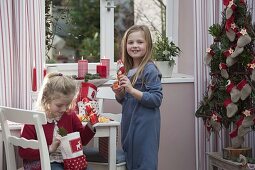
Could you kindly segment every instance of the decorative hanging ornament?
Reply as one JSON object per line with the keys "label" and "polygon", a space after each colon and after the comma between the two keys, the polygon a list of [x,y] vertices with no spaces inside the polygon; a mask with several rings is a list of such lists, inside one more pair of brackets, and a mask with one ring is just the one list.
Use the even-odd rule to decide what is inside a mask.
{"label": "decorative hanging ornament", "polygon": [[247,30],[245,29],[241,29],[241,31],[237,33],[238,40],[237,41],[237,46],[239,47],[243,47],[251,42],[251,38],[247,32]]}
{"label": "decorative hanging ornament", "polygon": [[228,79],[228,84],[226,85],[226,89],[227,93],[229,93],[231,97],[231,100],[235,103],[239,100],[241,96],[240,92],[237,88],[234,83],[233,83],[229,80]]}
{"label": "decorative hanging ornament", "polygon": [[237,57],[238,56],[243,52],[244,48],[242,47],[240,47],[236,46],[234,52],[232,53],[230,57],[233,58]]}
{"label": "decorative hanging ornament", "polygon": [[224,102],[224,106],[226,109],[227,113],[227,117],[230,118],[234,116],[238,110],[238,108],[236,104],[235,105],[229,97],[227,100],[226,98]]}
{"label": "decorative hanging ornament", "polygon": [[232,42],[235,40],[236,34],[238,31],[238,29],[235,23],[231,23],[231,26],[229,30],[226,30],[226,34],[229,40]]}
{"label": "decorative hanging ornament", "polygon": [[252,81],[255,81],[255,59],[253,60],[252,61],[252,62],[248,64],[247,65],[248,70],[252,72],[251,73],[250,77]]}
{"label": "decorative hanging ornament", "polygon": [[207,48],[205,57],[204,58],[204,62],[206,65],[210,65],[212,58],[215,54],[215,53],[211,48]]}
{"label": "decorative hanging ornament", "polygon": [[226,19],[228,19],[232,16],[234,11],[235,11],[236,7],[237,7],[236,4],[234,4],[233,0],[229,1],[229,4],[227,5],[226,12]]}
{"label": "decorative hanging ornament", "polygon": [[226,79],[230,78],[229,77],[229,73],[228,75],[227,68],[228,68],[226,64],[224,63],[220,63],[219,66],[219,68],[221,72],[221,76],[225,78]]}
{"label": "decorative hanging ornament", "polygon": [[240,81],[237,86],[237,89],[239,89],[241,93],[241,100],[244,100],[251,94],[252,90],[250,85],[248,84],[246,79],[244,79]]}

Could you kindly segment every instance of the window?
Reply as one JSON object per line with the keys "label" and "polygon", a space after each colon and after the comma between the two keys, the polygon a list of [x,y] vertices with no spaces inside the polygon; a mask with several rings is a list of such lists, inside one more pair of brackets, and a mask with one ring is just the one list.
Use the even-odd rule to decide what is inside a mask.
{"label": "window", "polygon": [[[50,60],[46,59],[48,64],[54,65],[58,67],[58,71],[65,72],[69,72],[69,74],[76,74],[77,66],[76,61],[82,58],[89,60],[89,72],[95,73],[95,63],[99,62],[102,57],[111,58],[111,70],[114,71],[114,63],[120,56],[120,50],[119,52],[122,37],[127,28],[134,24],[147,24],[151,29],[153,37],[158,32],[168,34],[166,27],[166,0],[142,1],[144,0],[45,0],[46,3],[52,1],[53,3],[50,13],[53,17],[54,23],[49,27],[53,30],[52,35],[55,35],[53,44],[54,48],[49,52]],[[172,2],[178,0],[168,0],[174,5]]]}

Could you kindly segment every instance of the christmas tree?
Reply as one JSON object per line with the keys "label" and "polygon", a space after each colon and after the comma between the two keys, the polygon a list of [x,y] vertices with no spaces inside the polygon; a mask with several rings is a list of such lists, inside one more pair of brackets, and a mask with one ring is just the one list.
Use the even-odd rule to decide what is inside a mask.
{"label": "christmas tree", "polygon": [[213,36],[214,41],[206,51],[206,55],[204,57],[205,64],[210,68],[210,73],[211,81],[197,110],[195,115],[202,118],[206,127],[209,132],[219,132],[224,127],[228,129],[232,126],[230,136],[233,148],[241,148],[244,141],[244,135],[254,129],[254,116],[255,92],[254,88],[255,76],[255,63],[254,42],[255,35],[252,23],[252,19],[245,0],[223,0],[225,7],[224,11],[222,13],[222,20],[221,24],[215,24],[209,27],[209,34]]}

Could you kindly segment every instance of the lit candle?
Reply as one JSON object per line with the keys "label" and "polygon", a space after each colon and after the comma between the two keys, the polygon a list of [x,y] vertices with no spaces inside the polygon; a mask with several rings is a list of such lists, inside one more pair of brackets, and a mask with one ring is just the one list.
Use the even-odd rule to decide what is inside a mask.
{"label": "lit candle", "polygon": [[36,81],[37,78],[36,73],[36,69],[34,66],[32,73],[32,91],[35,91],[33,92],[37,91],[37,79]]}
{"label": "lit candle", "polygon": [[88,72],[88,60],[83,60],[83,56],[82,59],[78,61],[78,78],[84,78],[85,76]]}
{"label": "lit candle", "polygon": [[109,76],[110,66],[110,59],[106,58],[104,58],[100,60],[102,65],[106,66],[106,78],[110,77]]}
{"label": "lit candle", "polygon": [[96,72],[99,74],[100,78],[107,78],[107,67],[105,65],[99,64],[101,65],[97,65],[96,68]]}

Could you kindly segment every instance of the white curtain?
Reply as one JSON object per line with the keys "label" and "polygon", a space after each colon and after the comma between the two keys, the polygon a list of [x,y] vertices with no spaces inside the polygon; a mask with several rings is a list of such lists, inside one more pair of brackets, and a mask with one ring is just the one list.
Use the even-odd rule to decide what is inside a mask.
{"label": "white curtain", "polygon": [[31,109],[32,70],[34,66],[37,71],[37,90],[40,86],[42,81],[43,68],[45,61],[44,48],[45,38],[45,33],[44,4],[45,4],[44,0],[1,0],[0,3],[0,71],[0,105],[5,106],[28,109]]}
{"label": "white curtain", "polygon": [[[216,23],[221,23],[222,18],[221,14],[224,8],[222,0],[194,0],[194,21],[195,39],[194,38],[195,47],[195,92],[196,108],[198,108],[199,104],[202,99],[204,93],[210,80],[209,72],[209,68],[203,62],[203,57],[206,53],[206,49],[212,44],[213,40],[211,35],[209,35],[208,30],[210,26]],[[222,151],[223,147],[229,146],[229,132],[223,129],[219,135],[212,134],[208,140],[208,138],[204,124],[202,119],[196,119],[195,125],[196,143],[196,170],[204,170],[209,169],[207,166],[207,159],[206,152],[213,152]],[[245,145],[247,146],[254,147],[253,145],[255,141],[254,133],[250,133],[246,138]],[[252,0],[247,0],[248,7],[250,8],[253,16],[253,23],[255,19],[255,2]]]}

